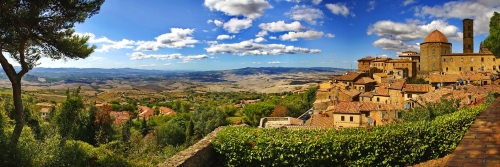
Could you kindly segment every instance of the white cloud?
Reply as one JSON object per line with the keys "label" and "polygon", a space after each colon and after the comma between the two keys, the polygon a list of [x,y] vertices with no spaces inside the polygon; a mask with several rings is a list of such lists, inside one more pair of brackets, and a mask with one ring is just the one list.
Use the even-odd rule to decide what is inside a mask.
{"label": "white cloud", "polygon": [[300,5],[296,5],[287,13],[284,14],[288,16],[292,19],[297,20],[303,20],[311,24],[316,24],[316,19],[319,19],[324,17],[324,15],[322,11],[318,9],[306,6],[307,5],[298,6]]}
{"label": "white cloud", "polygon": [[208,30],[203,30],[203,32],[208,32]]}
{"label": "white cloud", "polygon": [[205,41],[206,43],[210,45],[217,44],[219,42],[215,41]]}
{"label": "white cloud", "polygon": [[470,18],[474,19],[474,32],[477,34],[489,34],[489,23],[494,11],[500,11],[500,1],[494,0],[481,0],[476,2],[470,1],[456,1],[448,2],[442,5],[437,5],[433,7],[425,6],[421,7],[420,9],[416,9],[415,16],[420,16],[424,17],[428,16],[433,19],[434,17],[447,19],[450,18],[455,18],[459,19]]}
{"label": "white cloud", "polygon": [[194,44],[199,42],[200,41],[194,39],[192,36],[195,30],[193,29],[171,28],[171,33],[166,33],[159,36],[155,38],[157,40],[155,41],[142,41],[136,42],[139,46],[135,49],[138,50],[153,50],[155,51],[159,49],[166,48],[178,48],[194,47],[193,43]]}
{"label": "white cloud", "polygon": [[387,38],[381,38],[372,43],[373,46],[381,48],[385,50],[389,50],[399,52],[397,51],[402,51],[411,50],[419,52],[420,48],[420,46],[416,43],[406,43],[400,40],[389,39]]}
{"label": "white cloud", "polygon": [[205,0],[204,5],[204,6],[208,7],[212,12],[214,10],[222,12],[229,16],[245,16],[246,18],[253,19],[260,17],[264,14],[264,10],[267,9],[274,8],[265,0]]}
{"label": "white cloud", "polygon": [[323,0],[312,0],[312,3],[316,5],[320,4],[322,1]]}
{"label": "white cloud", "polygon": [[417,20],[408,20],[408,23],[395,22],[388,20],[382,20],[384,21],[379,21],[369,27],[367,31],[368,35],[376,34],[377,36],[395,39],[396,40],[408,41],[413,40],[421,40],[434,30],[438,30],[442,32],[450,40],[460,42],[462,41],[462,33],[458,32],[458,26],[450,25],[446,22],[442,20],[435,20],[428,24],[423,24]]}
{"label": "white cloud", "polygon": [[367,12],[369,12],[375,9],[376,1],[375,0],[371,0],[370,2],[369,0],[368,6],[369,4],[369,9],[368,7]]}
{"label": "white cloud", "polygon": [[252,40],[248,40],[237,43],[227,44],[221,44],[211,45],[207,48],[205,48],[206,51],[213,54],[234,54],[242,56],[251,55],[272,55],[291,54],[295,54],[304,53],[302,54],[320,53],[322,50],[314,49],[303,48],[292,46],[288,46],[281,44],[264,44],[256,43]]}
{"label": "white cloud", "polygon": [[207,24],[214,22],[212,21],[214,20],[209,19],[208,21],[207,19]]}
{"label": "white cloud", "polygon": [[177,54],[150,54],[148,55],[141,52],[135,52],[131,54],[131,60],[137,60],[150,59],[165,60],[169,59],[170,60],[175,59],[179,59],[184,61],[199,60],[206,59],[210,57],[204,54],[200,55],[196,55],[184,56],[180,54],[176,53]]}
{"label": "white cloud", "polygon": [[115,41],[111,40],[106,37],[95,38],[97,37],[94,34],[90,33],[82,33],[84,34],[78,33],[74,33],[75,36],[88,36],[89,38],[88,43],[103,43],[101,47],[102,48],[99,48],[95,49],[95,52],[108,52],[112,49],[129,49],[133,48],[136,43],[135,41],[126,39],[122,39],[121,41]]}
{"label": "white cloud", "polygon": [[406,0],[403,2],[403,6],[406,6],[412,4],[416,2],[416,0]]}
{"label": "white cloud", "polygon": [[276,39],[278,38],[274,36],[270,36],[269,39]]}
{"label": "white cloud", "polygon": [[253,62],[253,64],[262,64],[259,62]]}
{"label": "white cloud", "polygon": [[254,42],[260,43],[261,42],[266,42],[267,40],[262,37],[259,37],[255,39],[254,38]]}
{"label": "white cloud", "polygon": [[170,63],[167,63],[162,65],[166,66],[172,66],[174,64]]}
{"label": "white cloud", "polygon": [[158,65],[155,64],[145,64],[141,65],[138,66],[142,67],[153,67]]}
{"label": "white cloud", "polygon": [[282,62],[278,61],[271,61],[273,62],[268,62],[268,64],[282,64]]}
{"label": "white cloud", "polygon": [[336,36],[333,34],[329,33],[325,35],[327,36],[326,37],[330,38],[334,38]]}
{"label": "white cloud", "polygon": [[263,30],[261,31],[257,34],[256,33],[256,37],[262,37],[268,35],[268,32]]}
{"label": "white cloud", "polygon": [[223,22],[219,20],[215,20],[213,21],[215,25],[219,27],[223,25]]}
{"label": "white cloud", "polygon": [[229,36],[231,35],[227,35],[223,34],[225,35],[219,35],[217,36],[217,40],[220,40],[231,39],[235,38],[235,35]]}
{"label": "white cloud", "polygon": [[335,4],[326,4],[326,6],[333,14],[340,15],[344,15],[342,16],[346,17],[350,14],[353,18],[355,15],[355,14],[349,11],[349,9],[344,5],[346,4],[341,3],[337,3]]}
{"label": "white cloud", "polygon": [[310,30],[303,32],[289,32],[286,34],[280,36],[280,39],[283,40],[297,41],[300,38],[309,39],[313,39],[318,38],[322,36],[323,36],[323,32],[319,31]]}
{"label": "white cloud", "polygon": [[300,31],[305,29],[305,25],[304,27],[300,22],[296,21],[287,24],[282,20],[280,21],[268,23],[263,23],[259,24],[259,27],[264,31],[276,32],[289,31]]}
{"label": "white cloud", "polygon": [[248,19],[241,19],[241,20],[237,18],[233,18],[228,21],[229,22],[224,23],[223,28],[230,33],[239,33],[239,31],[249,28],[251,25],[252,27],[252,20]]}
{"label": "white cloud", "polygon": [[136,43],[136,42],[132,40],[123,39],[120,41],[114,42],[110,44],[103,44],[101,48],[97,49],[94,50],[97,52],[109,52],[110,49],[132,49]]}
{"label": "white cloud", "polygon": [[212,31],[217,31],[217,28],[213,28]]}

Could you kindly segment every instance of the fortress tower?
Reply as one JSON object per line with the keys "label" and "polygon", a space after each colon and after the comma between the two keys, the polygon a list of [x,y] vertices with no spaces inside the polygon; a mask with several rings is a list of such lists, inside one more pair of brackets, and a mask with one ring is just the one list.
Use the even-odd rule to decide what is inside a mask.
{"label": "fortress tower", "polygon": [[463,20],[463,53],[474,53],[474,41],[473,24],[473,20],[467,18]]}

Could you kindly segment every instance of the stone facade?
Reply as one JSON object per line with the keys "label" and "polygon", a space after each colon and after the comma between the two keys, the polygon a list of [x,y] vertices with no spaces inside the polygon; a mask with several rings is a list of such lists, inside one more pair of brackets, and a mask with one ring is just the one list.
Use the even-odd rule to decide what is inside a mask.
{"label": "stone facade", "polygon": [[451,43],[443,42],[425,42],[420,45],[421,52],[420,55],[420,67],[419,74],[427,75],[429,72],[434,71],[439,71],[443,68],[442,67],[440,62],[442,53],[443,54],[447,54],[451,53]]}
{"label": "stone facade", "polygon": [[463,53],[474,53],[474,41],[473,24],[473,20],[471,19],[464,19],[463,22]]}
{"label": "stone facade", "polygon": [[500,60],[497,60],[493,54],[483,53],[462,53],[458,54],[452,54],[442,55],[441,63],[443,67],[443,72],[446,72],[448,74],[461,74],[465,72],[495,72],[500,69]]}

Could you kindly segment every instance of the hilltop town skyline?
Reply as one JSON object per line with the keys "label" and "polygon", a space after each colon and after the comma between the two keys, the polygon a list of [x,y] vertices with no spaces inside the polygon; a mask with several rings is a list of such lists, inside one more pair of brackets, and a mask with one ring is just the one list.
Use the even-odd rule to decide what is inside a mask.
{"label": "hilltop town skyline", "polygon": [[500,11],[500,2],[492,0],[482,0],[439,2],[418,0],[390,1],[377,0],[365,1],[289,0],[250,0],[245,2],[232,0],[224,1],[215,0],[195,1],[157,1],[120,3],[119,1],[109,0],[102,6],[99,14],[76,26],[77,34],[90,36],[88,43],[98,46],[94,53],[86,59],[74,61],[53,61],[43,58],[39,67],[112,68],[129,68],[171,70],[216,70],[235,69],[247,67],[268,67],[272,66],[291,67],[328,67],[357,69],[357,60],[366,56],[395,58],[403,51],[409,50],[420,52],[420,44],[429,33],[435,30],[441,31],[448,39],[453,46],[453,53],[462,53],[462,19],[469,18],[474,19],[474,52],[479,52],[479,45],[489,34],[489,20],[494,11]]}

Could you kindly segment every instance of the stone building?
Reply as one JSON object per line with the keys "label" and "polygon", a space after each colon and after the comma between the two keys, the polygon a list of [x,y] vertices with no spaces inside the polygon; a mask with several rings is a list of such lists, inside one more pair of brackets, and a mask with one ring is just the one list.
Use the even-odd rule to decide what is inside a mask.
{"label": "stone building", "polygon": [[[420,45],[420,53],[412,51],[404,51],[399,56],[400,59],[380,58],[372,58],[368,57],[358,60],[359,63],[358,68],[362,68],[366,70],[367,65],[377,68],[384,73],[388,73],[407,69],[409,79],[418,76],[424,78],[429,78],[430,73],[443,72],[447,74],[463,74],[472,72],[475,73],[480,73],[486,76],[499,72],[500,66],[500,60],[496,60],[496,58],[485,46],[481,41],[479,52],[474,52],[474,44],[473,19],[463,19],[463,53],[452,53],[452,45],[444,34],[438,30],[435,30],[429,34]],[[396,62],[402,62],[397,65]],[[379,81],[374,77],[375,80]]]}

